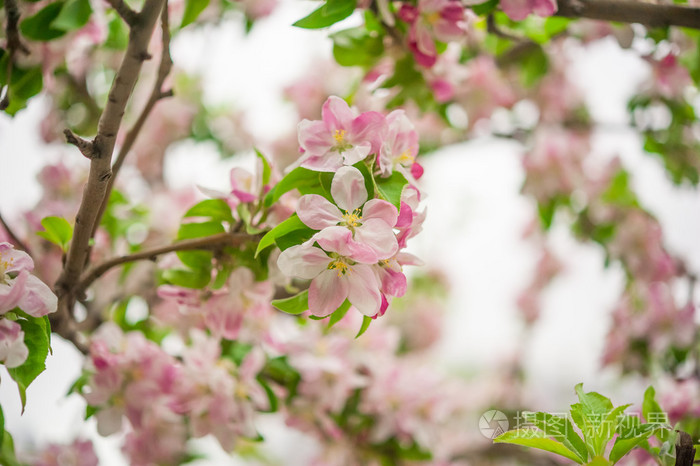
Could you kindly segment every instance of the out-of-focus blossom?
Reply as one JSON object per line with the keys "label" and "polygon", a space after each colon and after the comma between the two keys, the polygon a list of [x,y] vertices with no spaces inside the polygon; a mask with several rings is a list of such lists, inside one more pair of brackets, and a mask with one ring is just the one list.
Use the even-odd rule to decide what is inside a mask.
{"label": "out-of-focus blossom", "polygon": [[408,44],[417,63],[428,68],[433,66],[437,60],[437,52],[435,40],[446,42],[459,40],[465,36],[466,30],[466,18],[465,9],[458,0],[419,0],[417,7],[406,3],[402,4],[398,14],[399,18],[411,25],[408,38]]}
{"label": "out-of-focus blossom", "polygon": [[680,63],[677,56],[673,53],[669,53],[660,59],[649,56],[645,58],[652,68],[652,79],[648,85],[653,90],[657,92],[662,96],[671,99],[681,98],[686,87],[692,84],[692,80],[690,76],[687,68]]}
{"label": "out-of-focus blossom", "polygon": [[534,14],[541,17],[547,17],[553,15],[557,10],[557,4],[555,0],[503,0],[499,3],[502,9],[511,20],[518,21],[524,20],[529,14]]}
{"label": "out-of-focus blossom", "polygon": [[72,443],[67,445],[51,444],[46,447],[36,455],[36,459],[31,462],[32,466],[98,466],[99,462],[94,450],[93,443],[89,440],[83,440],[77,439]]}

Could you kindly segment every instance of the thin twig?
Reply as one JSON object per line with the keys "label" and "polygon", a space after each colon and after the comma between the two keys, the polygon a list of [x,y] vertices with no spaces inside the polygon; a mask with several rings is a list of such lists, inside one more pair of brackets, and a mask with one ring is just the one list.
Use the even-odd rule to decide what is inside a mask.
{"label": "thin twig", "polygon": [[75,135],[70,129],[65,129],[64,134],[68,143],[76,146],[80,151],[86,158],[91,159],[94,157],[93,142],[84,139],[79,136]]}
{"label": "thin twig", "polygon": [[530,42],[526,39],[513,35],[502,30],[497,25],[493,14],[489,14],[487,18],[487,32],[491,33],[498,37],[518,43],[523,41]]}
{"label": "thin twig", "polygon": [[138,20],[138,14],[125,3],[124,0],[107,0],[108,2],[116,11],[120,16],[128,25],[133,26]]}
{"label": "thin twig", "polygon": [[18,27],[20,16],[19,10],[15,0],[6,0],[4,4],[7,16],[6,29],[7,46],[8,59],[6,71],[6,89],[4,94],[0,100],[0,111],[6,110],[10,103],[9,91],[14,63],[14,58],[16,51],[20,51],[25,54],[29,54],[29,50],[22,42],[20,38]]}
{"label": "thin twig", "polygon": [[107,260],[85,272],[76,288],[77,291],[82,292],[88,288],[93,282],[109,270],[114,267],[127,263],[145,260],[155,260],[158,256],[169,253],[179,251],[196,250],[219,249],[226,246],[237,246],[249,241],[259,240],[257,236],[240,233],[221,233],[207,237],[190,239],[176,242],[172,244],[142,251],[132,254],[117,257]]}
{"label": "thin twig", "polygon": [[21,239],[17,236],[4,219],[0,213],[0,223],[14,244],[21,249],[31,256],[32,255],[31,251],[27,245],[21,241]]}
{"label": "thin twig", "polygon": [[128,133],[112,167],[112,176],[108,182],[105,195],[103,200],[92,231],[92,236],[94,236],[106,209],[115,180],[125,160],[127,155],[136,141],[147,119],[157,102],[162,99],[173,95],[171,90],[163,91],[163,85],[172,68],[173,63],[170,53],[170,34],[167,1],[166,1],[161,13],[162,41],[162,48],[160,62],[155,82],[150,96],[146,104],[134,125]]}

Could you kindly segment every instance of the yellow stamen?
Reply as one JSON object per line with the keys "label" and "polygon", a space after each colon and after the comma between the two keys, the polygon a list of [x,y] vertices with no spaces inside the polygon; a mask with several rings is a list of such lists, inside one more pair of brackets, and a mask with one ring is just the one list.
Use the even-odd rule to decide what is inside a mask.
{"label": "yellow stamen", "polygon": [[408,163],[413,164],[415,161],[415,157],[411,155],[409,150],[405,150],[407,151],[402,152],[400,156],[398,158],[400,163],[402,164],[406,164]]}
{"label": "yellow stamen", "polygon": [[346,130],[340,130],[336,129],[333,136],[336,141],[339,145],[343,144],[344,140],[344,137],[346,133]]}
{"label": "yellow stamen", "polygon": [[428,14],[424,17],[429,24],[433,25],[438,22],[441,18],[441,16],[439,12],[433,12]]}
{"label": "yellow stamen", "polygon": [[338,259],[328,265],[328,269],[334,270],[332,269],[334,269],[338,271],[338,277],[340,277],[345,274],[349,271],[349,267],[346,263],[339,259]]}
{"label": "yellow stamen", "polygon": [[352,227],[358,227],[362,218],[359,209],[355,209],[352,213],[346,211],[343,215],[344,222],[347,226]]}

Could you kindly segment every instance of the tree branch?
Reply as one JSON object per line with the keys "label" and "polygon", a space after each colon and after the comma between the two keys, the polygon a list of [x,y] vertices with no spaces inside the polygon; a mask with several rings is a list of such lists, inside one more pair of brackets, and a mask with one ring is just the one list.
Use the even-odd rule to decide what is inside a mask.
{"label": "tree branch", "polygon": [[216,249],[220,249],[226,246],[237,246],[249,241],[259,239],[257,236],[241,233],[221,233],[207,237],[190,239],[176,242],[172,244],[142,251],[133,254],[116,257],[105,261],[102,263],[93,267],[85,272],[76,288],[77,292],[82,292],[88,288],[93,282],[109,270],[114,267],[127,263],[144,260],[149,260],[154,261],[158,256],[169,253],[178,251]]}
{"label": "tree branch", "polygon": [[133,26],[138,20],[138,14],[125,3],[124,0],[107,0],[108,2],[116,11],[120,16],[128,25]]}
{"label": "tree branch", "polygon": [[31,256],[31,252],[27,245],[23,243],[20,239],[9,226],[0,213],[0,223],[14,244],[21,249]]}
{"label": "tree branch", "polygon": [[623,0],[558,0],[557,16],[573,18],[583,18],[630,23],[639,23],[652,27],[679,26],[700,29],[700,8],[689,7],[684,5],[662,4]]}
{"label": "tree branch", "polygon": [[128,99],[132,93],[144,60],[148,59],[147,47],[165,0],[146,0],[141,12],[137,14],[131,26],[128,47],[112,84],[106,105],[99,121],[97,134],[91,144],[89,177],[83,192],[83,196],[75,222],[74,234],[63,271],[56,284],[56,289],[60,300],[58,313],[69,313],[76,299],[74,289],[89,258],[89,242],[100,207],[105,196],[107,184],[112,175],[111,168],[111,158],[118,132]]}
{"label": "tree branch", "polygon": [[25,54],[29,54],[29,50],[21,41],[18,28],[18,23],[20,18],[20,14],[15,0],[6,0],[4,4],[7,16],[6,31],[8,59],[6,73],[6,90],[0,101],[0,111],[4,110],[10,105],[9,90],[15,54],[18,50]]}
{"label": "tree branch", "polygon": [[161,99],[167,97],[172,96],[172,90],[163,91],[163,85],[172,68],[173,63],[170,53],[170,36],[167,0],[161,12],[162,42],[162,48],[160,62],[155,82],[150,96],[139,117],[132,128],[127,134],[123,144],[112,167],[112,176],[109,180],[107,185],[106,192],[94,224],[91,237],[94,236],[106,209],[114,183],[127,155],[136,141],[147,119],[155,105]]}

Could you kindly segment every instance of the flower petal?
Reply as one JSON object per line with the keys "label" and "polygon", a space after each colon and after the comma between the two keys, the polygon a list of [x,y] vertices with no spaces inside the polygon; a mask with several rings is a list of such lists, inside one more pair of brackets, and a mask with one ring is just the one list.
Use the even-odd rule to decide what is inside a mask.
{"label": "flower petal", "polygon": [[381,219],[370,219],[357,228],[355,232],[355,241],[371,248],[376,254],[378,260],[387,259],[395,255],[398,251],[399,247],[397,239],[391,227]]}
{"label": "flower petal", "polygon": [[328,269],[318,275],[310,284],[308,297],[309,309],[312,314],[319,317],[327,316],[337,309],[344,301],[347,298],[349,285],[347,280],[335,270]]}
{"label": "flower petal", "polygon": [[392,204],[386,201],[377,199],[374,199],[367,202],[364,206],[362,216],[364,222],[365,222],[371,219],[378,219],[384,221],[388,226],[392,227],[397,224],[398,214],[396,207]]}
{"label": "flower petal", "polygon": [[28,349],[24,342],[24,334],[19,323],[4,319],[0,319],[0,360],[6,367],[11,368],[17,367],[21,365],[26,361],[28,354]]}
{"label": "flower petal", "polygon": [[349,129],[356,115],[356,113],[351,110],[346,101],[336,96],[330,96],[323,105],[322,110],[322,118],[326,128],[330,130],[341,129]]}
{"label": "flower petal", "polygon": [[25,286],[24,293],[17,305],[25,312],[30,315],[36,317],[41,317],[57,310],[57,298],[50,288],[37,277],[33,275],[28,275]]}
{"label": "flower petal", "polygon": [[292,276],[306,279],[310,279],[314,278],[326,269],[331,259],[320,249],[312,246],[307,243],[290,247],[281,253],[278,259],[277,264],[282,273],[288,276]]}
{"label": "flower petal", "polygon": [[368,194],[365,185],[364,176],[356,167],[346,166],[339,169],[333,178],[331,186],[331,194],[337,205],[343,210],[347,212],[351,212],[360,207],[367,200]]}
{"label": "flower petal", "polygon": [[335,226],[326,228],[315,235],[312,240],[317,242],[325,251],[334,252],[358,262],[370,264],[376,263],[378,259],[375,251],[368,245],[355,241],[350,230],[341,226]]}
{"label": "flower petal", "polygon": [[363,160],[370,154],[372,146],[370,142],[363,142],[350,147],[352,148],[347,149],[342,152],[342,156],[344,161],[344,165],[353,165]]}
{"label": "flower petal", "polygon": [[310,228],[317,230],[321,230],[327,227],[334,226],[343,220],[342,214],[336,206],[322,196],[314,194],[309,194],[301,197],[298,202],[297,213],[301,221]]}
{"label": "flower petal", "polygon": [[34,269],[34,264],[32,259],[26,252],[14,249],[14,245],[4,242],[0,244],[0,262],[4,263],[6,272],[17,272],[23,270],[30,272]]}
{"label": "flower petal", "polygon": [[361,264],[354,265],[348,274],[346,275],[349,287],[347,296],[352,305],[365,315],[371,317],[375,315],[379,312],[381,304],[381,296],[379,292],[379,286],[377,279],[370,266]]}

